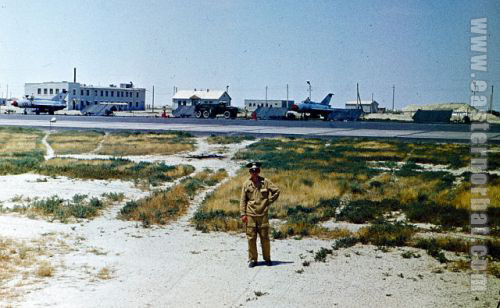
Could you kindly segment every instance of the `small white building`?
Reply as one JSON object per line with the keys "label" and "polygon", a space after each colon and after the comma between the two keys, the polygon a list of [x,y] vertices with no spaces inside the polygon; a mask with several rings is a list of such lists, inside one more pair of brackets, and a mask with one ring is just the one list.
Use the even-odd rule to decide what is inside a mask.
{"label": "small white building", "polygon": [[[361,103],[361,107],[364,113],[377,113],[378,111],[378,106],[379,104],[375,101],[367,100],[363,101],[362,99]],[[346,102],[345,107],[347,109],[358,109],[359,105],[357,101],[350,101]]]}
{"label": "small white building", "polygon": [[181,106],[193,106],[199,104],[223,104],[227,106],[231,106],[231,98],[227,92],[228,91],[205,89],[207,90],[199,90],[196,89],[192,90],[180,90],[175,93],[172,99],[172,109],[174,110]]}
{"label": "small white building", "polygon": [[145,110],[145,88],[135,88],[133,83],[122,83],[119,87],[115,85],[110,85],[107,87],[95,87],[91,85],[82,84],[77,82],[70,82],[64,81],[60,82],[25,83],[25,95],[38,98],[51,99],[64,90],[69,94],[66,98],[67,104],[67,110],[79,110],[84,111],[88,107],[102,103],[116,104],[118,110]]}
{"label": "small white building", "polygon": [[265,100],[249,99],[245,99],[244,101],[245,109],[248,111],[252,112],[256,110],[257,108],[262,107],[284,108],[290,109],[294,102],[293,100]]}

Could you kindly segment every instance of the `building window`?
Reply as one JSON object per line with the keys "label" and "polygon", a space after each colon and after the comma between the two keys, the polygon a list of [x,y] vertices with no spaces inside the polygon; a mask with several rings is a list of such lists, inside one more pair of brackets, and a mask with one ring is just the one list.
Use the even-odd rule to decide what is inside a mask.
{"label": "building window", "polygon": [[100,95],[102,98],[103,94],[103,90],[100,91]]}
{"label": "building window", "polygon": [[96,89],[94,92],[95,97],[96,96],[98,95],[98,91]]}
{"label": "building window", "polygon": [[76,89],[73,89],[73,95],[76,96]]}
{"label": "building window", "polygon": [[139,106],[139,103],[137,101],[136,103],[136,108],[140,107]]}
{"label": "building window", "polygon": [[46,96],[47,92],[47,89],[45,87],[44,89],[44,93]]}
{"label": "building window", "polygon": [[55,93],[58,94],[59,94],[59,89],[55,89]]}
{"label": "building window", "polygon": [[140,97],[139,96],[139,92],[136,92],[136,98]]}
{"label": "building window", "polygon": [[53,88],[49,89],[49,94],[53,94],[53,89],[51,89]]}
{"label": "building window", "polygon": [[90,96],[90,90],[86,90],[86,95],[89,96]]}
{"label": "building window", "polygon": [[113,97],[114,97],[114,91],[110,91],[110,96]]}
{"label": "building window", "polygon": [[84,90],[81,90],[80,93],[81,96],[85,95],[84,94]]}
{"label": "building window", "polygon": [[38,88],[37,93],[40,94],[41,94],[41,88]]}
{"label": "building window", "polygon": [[105,96],[108,97],[108,91],[105,91]]}

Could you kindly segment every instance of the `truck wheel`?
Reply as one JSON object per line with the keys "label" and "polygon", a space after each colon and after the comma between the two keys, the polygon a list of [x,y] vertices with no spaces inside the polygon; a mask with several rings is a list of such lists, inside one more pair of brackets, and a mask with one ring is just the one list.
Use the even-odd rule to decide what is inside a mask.
{"label": "truck wheel", "polygon": [[224,114],[223,113],[225,119],[230,119],[231,117],[231,112],[229,111],[225,111]]}
{"label": "truck wheel", "polygon": [[210,117],[210,111],[206,110],[204,111],[203,112],[203,117],[207,119]]}
{"label": "truck wheel", "polygon": [[196,111],[195,114],[196,119],[197,118],[201,118],[202,116],[202,112],[200,111]]}

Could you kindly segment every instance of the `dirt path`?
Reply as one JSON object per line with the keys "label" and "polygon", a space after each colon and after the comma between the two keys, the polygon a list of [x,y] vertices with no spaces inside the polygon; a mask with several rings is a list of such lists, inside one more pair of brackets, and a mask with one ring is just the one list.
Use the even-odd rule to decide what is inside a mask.
{"label": "dirt path", "polygon": [[45,160],[47,160],[51,159],[55,157],[55,153],[53,149],[47,141],[48,136],[50,135],[50,131],[46,133],[42,140],[42,144],[45,146],[46,150],[46,155],[44,156]]}
{"label": "dirt path", "polygon": [[109,135],[109,133],[110,132],[106,131],[102,139],[98,144],[96,148],[97,149],[95,149],[88,154],[95,154],[99,152],[102,148],[102,146],[104,142]]}
{"label": "dirt path", "polygon": [[[69,224],[52,223],[0,214],[0,224],[11,227],[0,228],[0,235],[27,239],[36,238],[48,233],[56,234],[58,240],[67,242],[74,250],[67,253],[54,255],[51,262],[56,265],[55,275],[31,286],[24,286],[25,296],[12,306],[33,307],[59,306],[70,307],[315,307],[423,307],[446,306],[468,307],[488,303],[494,306],[499,286],[498,280],[493,280],[489,290],[478,302],[468,290],[469,274],[444,271],[440,274],[432,273],[433,269],[443,268],[438,262],[419,250],[422,257],[407,259],[401,258],[401,252],[410,248],[394,249],[386,254],[371,246],[357,246],[337,251],[324,262],[314,262],[314,251],[331,246],[332,242],[315,239],[273,241],[271,245],[274,267],[258,266],[252,269],[246,268],[246,240],[242,234],[202,233],[190,226],[189,219],[208,193],[216,188],[209,188],[194,198],[187,214],[171,224],[161,227],[142,228],[138,222],[123,221],[116,218],[122,205],[118,204],[106,210],[103,215],[91,221]],[[190,163],[199,171],[206,167],[216,169],[223,166],[232,177],[242,163],[230,159],[246,143],[228,148],[228,155],[223,159],[187,160],[183,154],[164,157],[166,163]],[[202,137],[194,153],[211,152],[216,146],[208,145]],[[111,279],[100,279],[97,273],[105,268],[110,272]],[[160,160],[155,157],[143,157],[142,159]],[[303,261],[310,261],[310,266],[304,266]],[[0,299],[0,306],[7,303]]]}

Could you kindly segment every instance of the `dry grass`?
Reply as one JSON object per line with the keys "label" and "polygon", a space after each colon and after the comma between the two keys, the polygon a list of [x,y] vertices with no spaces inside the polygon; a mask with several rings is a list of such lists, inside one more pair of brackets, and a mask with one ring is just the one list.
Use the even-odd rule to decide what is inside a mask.
{"label": "dry grass", "polygon": [[0,156],[4,157],[6,156],[10,157],[14,153],[24,152],[28,152],[36,150],[44,150],[41,140],[44,134],[41,131],[32,129],[12,128],[6,128],[0,127]]}
{"label": "dry grass", "polygon": [[99,143],[103,140],[104,136],[104,132],[98,131],[63,131],[59,132],[50,134],[47,140],[53,149],[56,154],[77,154],[88,153],[96,149]]}
{"label": "dry grass", "polygon": [[151,224],[165,224],[178,218],[186,213],[190,203],[191,198],[195,196],[197,192],[206,187],[215,185],[227,177],[227,172],[222,169],[215,172],[207,169],[189,177],[183,179],[180,184],[174,186],[164,191],[160,191],[154,192],[151,196],[135,201],[128,202],[122,209],[120,213],[122,219],[142,221],[143,226],[147,227]]}
{"label": "dry grass", "polygon": [[170,181],[189,174],[193,172],[194,168],[188,165],[183,165],[169,166],[162,163],[149,163],[145,162],[135,163],[129,160],[121,159],[102,159],[82,160],[66,158],[55,158],[45,162],[36,169],[38,173],[50,176],[65,176],[74,178],[91,179],[100,179],[105,180],[110,179],[133,180],[139,186],[147,188],[151,185],[155,186],[165,182]]}
{"label": "dry grass", "polygon": [[112,274],[113,272],[110,268],[106,267],[104,267],[100,269],[97,274],[97,277],[102,280],[108,280],[112,278]]}
{"label": "dry grass", "polygon": [[44,156],[45,150],[41,142],[43,135],[41,131],[33,129],[17,128],[8,128],[0,127],[0,175],[11,174],[18,174],[28,172],[32,170],[44,160]]}
{"label": "dry grass", "polygon": [[[393,141],[377,141],[362,139],[337,139],[333,140],[277,138],[273,139],[263,139],[235,155],[237,159],[264,161],[263,175],[267,175],[282,191],[280,198],[271,206],[270,213],[272,218],[286,219],[288,221],[275,232],[320,235],[325,231],[315,226],[319,222],[336,216],[341,219],[350,219],[360,214],[369,221],[378,218],[399,215],[403,212],[414,221],[435,223],[455,227],[461,223],[464,212],[454,209],[458,200],[465,204],[468,190],[455,186],[456,178],[449,172],[437,172],[419,169],[418,163],[448,165],[450,169],[460,168],[469,160],[468,146],[459,144],[408,143]],[[242,227],[239,217],[239,202],[241,186],[248,176],[247,170],[241,170],[234,178],[222,185],[211,195],[207,198],[195,217],[194,221],[200,230],[220,230],[237,231]],[[497,203],[500,186],[497,182],[491,183],[490,194],[494,203]],[[346,215],[332,215],[333,204],[341,200],[345,206],[338,210]],[[370,162],[381,161],[383,166],[389,167],[390,171],[372,168]],[[427,213],[426,208],[433,210]],[[373,215],[368,214],[373,210]]]}
{"label": "dry grass", "polygon": [[28,241],[23,241],[2,237],[0,235],[0,298],[7,300],[12,300],[22,296],[22,289],[19,289],[20,286],[31,284],[39,278],[50,277],[54,274],[55,268],[46,261],[41,261],[47,257],[51,257],[56,253],[63,253],[71,249],[61,239],[57,240],[53,234],[48,234],[40,239]]}
{"label": "dry grass", "polygon": [[35,271],[35,274],[39,277],[52,277],[54,273],[55,270],[53,266],[47,261],[41,261]]}
{"label": "dry grass", "polygon": [[[301,205],[305,207],[310,207],[314,206],[322,199],[327,199],[340,196],[341,192],[338,183],[338,179],[335,174],[321,174],[320,172],[304,170],[296,171],[276,171],[270,174],[268,178],[281,189],[280,198],[272,205],[273,211],[278,216],[285,216],[287,208],[291,205]],[[239,201],[242,185],[249,177],[247,169],[242,169],[234,178],[220,186],[206,201],[203,206],[204,211],[215,211],[220,210],[231,213],[239,212]],[[265,169],[262,176],[266,177]]]}
{"label": "dry grass", "polygon": [[121,217],[128,220],[142,221],[144,227],[148,227],[151,223],[164,224],[176,219],[181,215],[185,214],[189,205],[190,198],[184,186],[180,184],[165,191],[156,192],[147,198],[136,201],[128,202],[121,211]]}
{"label": "dry grass", "polygon": [[194,150],[194,141],[188,136],[176,133],[146,133],[130,134],[121,133],[117,134],[110,134],[105,140],[102,145],[102,148],[97,152],[99,154],[119,156],[134,155],[167,155]]}
{"label": "dry grass", "polygon": [[[470,183],[462,183],[457,189],[457,193],[454,199],[453,198],[453,203],[457,208],[461,208],[469,210],[470,208],[470,200],[473,198],[479,198],[480,196],[476,194],[471,194],[470,187]],[[489,183],[487,186],[487,194],[491,201],[489,207],[500,208],[500,186],[496,183]],[[481,198],[485,198],[482,195]]]}
{"label": "dry grass", "polygon": [[227,136],[223,135],[219,136],[215,135],[212,135],[206,139],[209,144],[229,144],[240,143],[246,140],[255,140],[254,136],[247,135],[249,136],[244,135],[236,136]]}

